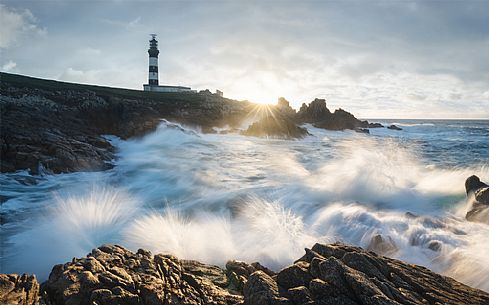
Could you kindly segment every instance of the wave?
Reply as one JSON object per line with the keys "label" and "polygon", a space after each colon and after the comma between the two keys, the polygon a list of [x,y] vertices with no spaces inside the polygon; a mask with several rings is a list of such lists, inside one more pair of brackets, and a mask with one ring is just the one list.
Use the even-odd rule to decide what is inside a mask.
{"label": "wave", "polygon": [[[297,141],[246,138],[239,135],[205,135],[179,125],[164,122],[154,133],[136,140],[116,141],[119,157],[113,170],[100,173],[79,173],[49,176],[24,189],[25,197],[18,195],[4,204],[12,211],[28,209],[29,203],[22,203],[22,198],[43,198],[26,222],[12,222],[15,230],[8,237],[6,254],[2,259],[2,272],[34,272],[44,280],[53,265],[87,253],[93,248],[107,242],[121,244],[133,250],[142,248],[223,266],[228,259],[258,261],[276,270],[290,263],[316,242],[342,241],[368,248],[373,238],[379,235],[393,243],[397,249],[388,255],[413,263],[420,264],[469,284],[489,291],[489,258],[483,256],[489,248],[489,226],[464,221],[466,205],[464,182],[469,175],[476,174],[483,180],[489,180],[489,168],[486,164],[452,168],[444,168],[424,164],[417,148],[393,139],[367,137],[350,132],[342,133],[311,129],[313,136]],[[12,185],[11,192],[22,190]]]}

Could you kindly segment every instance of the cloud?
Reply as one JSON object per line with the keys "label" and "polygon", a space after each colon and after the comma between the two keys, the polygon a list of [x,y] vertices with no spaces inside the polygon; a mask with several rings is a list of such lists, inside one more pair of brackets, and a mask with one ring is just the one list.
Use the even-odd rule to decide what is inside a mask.
{"label": "cloud", "polygon": [[37,20],[31,12],[30,10],[26,9],[19,10],[15,9],[11,9],[0,3],[0,48],[9,48],[21,37],[29,34],[42,35],[46,34],[46,30],[38,27]]}
{"label": "cloud", "polygon": [[17,65],[16,63],[11,60],[9,61],[3,65],[1,69],[5,72],[9,72],[13,70]]}

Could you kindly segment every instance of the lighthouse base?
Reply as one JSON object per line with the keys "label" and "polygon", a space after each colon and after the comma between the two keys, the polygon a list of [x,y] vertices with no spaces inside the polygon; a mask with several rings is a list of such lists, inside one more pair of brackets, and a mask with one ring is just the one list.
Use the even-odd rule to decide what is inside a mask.
{"label": "lighthouse base", "polygon": [[144,91],[163,92],[195,92],[195,90],[193,90],[189,87],[179,86],[168,86],[154,85],[144,84],[143,87]]}

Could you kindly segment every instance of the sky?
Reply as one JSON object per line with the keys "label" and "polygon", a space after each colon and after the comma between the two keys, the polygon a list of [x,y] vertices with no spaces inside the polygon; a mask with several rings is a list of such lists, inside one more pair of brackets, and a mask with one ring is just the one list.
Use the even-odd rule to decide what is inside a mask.
{"label": "sky", "polygon": [[223,90],[225,97],[274,104],[282,95],[296,108],[317,98],[325,98],[330,109],[343,108],[362,118],[489,118],[489,0],[433,1],[356,0],[332,1],[209,1],[71,0],[0,0],[0,71],[64,81],[139,89],[147,82],[149,33],[156,33],[159,41],[159,84],[189,86],[195,89]]}

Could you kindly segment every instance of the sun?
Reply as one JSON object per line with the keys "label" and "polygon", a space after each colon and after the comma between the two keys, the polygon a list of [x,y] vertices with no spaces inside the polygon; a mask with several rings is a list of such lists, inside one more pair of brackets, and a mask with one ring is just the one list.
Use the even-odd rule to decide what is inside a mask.
{"label": "sun", "polygon": [[270,71],[258,71],[256,72],[247,74],[234,81],[228,90],[230,96],[239,100],[247,100],[259,104],[276,104],[279,97],[284,96],[288,91],[287,89],[276,75]]}

